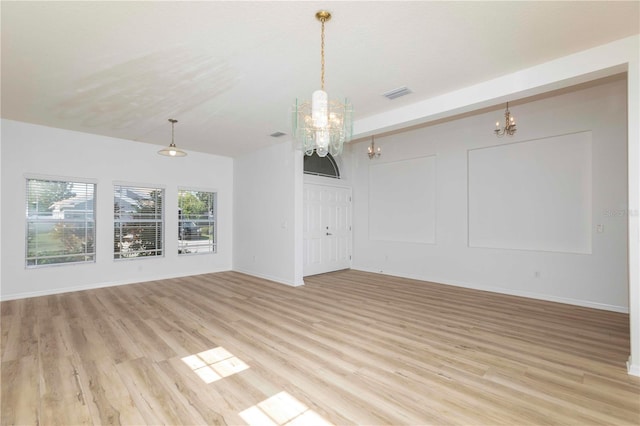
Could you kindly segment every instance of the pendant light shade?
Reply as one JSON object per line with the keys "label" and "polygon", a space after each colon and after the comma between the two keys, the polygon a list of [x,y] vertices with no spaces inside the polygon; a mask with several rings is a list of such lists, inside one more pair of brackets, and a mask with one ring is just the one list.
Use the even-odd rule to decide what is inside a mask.
{"label": "pendant light shade", "polygon": [[162,150],[158,151],[158,154],[165,156],[174,157],[183,157],[187,155],[187,153],[177,148],[174,142],[174,126],[178,121],[174,119],[168,119],[169,122],[171,122],[172,130],[172,137],[170,145]]}

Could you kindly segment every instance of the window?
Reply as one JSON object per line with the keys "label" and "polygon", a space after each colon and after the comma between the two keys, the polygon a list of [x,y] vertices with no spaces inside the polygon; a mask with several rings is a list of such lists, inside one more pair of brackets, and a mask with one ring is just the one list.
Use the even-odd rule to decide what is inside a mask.
{"label": "window", "polygon": [[164,221],[163,206],[164,190],[160,188],[114,185],[114,259],[123,259],[163,255],[163,233]]}
{"label": "window", "polygon": [[193,190],[179,190],[178,197],[178,211],[179,215],[178,234],[178,254],[215,253],[217,247],[216,224],[216,193],[212,192],[204,192]]}
{"label": "window", "polygon": [[95,262],[95,199],[96,185],[92,183],[62,180],[36,179],[26,179],[26,267],[33,267],[46,265],[87,262]]}
{"label": "window", "polygon": [[340,173],[336,162],[332,155],[328,154],[324,157],[319,157],[315,151],[312,156],[305,155],[303,169],[305,174],[309,174],[333,178],[340,179]]}

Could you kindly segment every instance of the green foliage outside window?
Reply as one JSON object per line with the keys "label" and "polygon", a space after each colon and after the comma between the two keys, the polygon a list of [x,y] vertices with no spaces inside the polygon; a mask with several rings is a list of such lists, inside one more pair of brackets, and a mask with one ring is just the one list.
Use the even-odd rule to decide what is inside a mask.
{"label": "green foliage outside window", "polygon": [[26,217],[27,223],[26,246],[26,263],[27,267],[55,264],[93,261],[95,257],[95,229],[94,218],[95,202],[94,198],[95,184],[76,182],[40,179],[27,179],[27,196]]}

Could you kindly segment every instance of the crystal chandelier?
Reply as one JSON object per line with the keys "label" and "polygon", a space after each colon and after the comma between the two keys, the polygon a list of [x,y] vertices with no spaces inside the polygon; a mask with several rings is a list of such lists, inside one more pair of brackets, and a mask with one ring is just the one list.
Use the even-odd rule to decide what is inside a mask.
{"label": "crystal chandelier", "polygon": [[321,157],[325,157],[329,152],[333,157],[342,153],[344,143],[350,141],[352,136],[352,106],[345,98],[344,102],[336,100],[328,100],[328,96],[324,89],[325,65],[324,51],[325,47],[325,23],[332,18],[330,12],[322,10],[316,13],[316,19],[321,22],[321,89],[313,92],[311,101],[296,102],[293,108],[292,124],[294,137],[306,155],[313,155],[314,151]]}
{"label": "crystal chandelier", "polygon": [[174,119],[168,119],[169,122],[171,122],[172,130],[172,137],[170,145],[162,150],[158,151],[158,154],[165,156],[176,157],[183,157],[187,155],[187,153],[177,148],[174,142],[174,126],[178,121]]}
{"label": "crystal chandelier", "polygon": [[494,131],[497,137],[501,137],[506,134],[510,136],[514,135],[517,129],[516,128],[515,117],[511,116],[507,101],[506,105],[505,118],[505,124],[503,129],[500,129],[500,124],[498,120],[496,123],[496,128]]}

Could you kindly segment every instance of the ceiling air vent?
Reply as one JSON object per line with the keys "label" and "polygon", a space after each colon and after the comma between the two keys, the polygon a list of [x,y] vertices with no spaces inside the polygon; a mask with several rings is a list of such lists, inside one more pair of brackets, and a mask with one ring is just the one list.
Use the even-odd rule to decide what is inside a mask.
{"label": "ceiling air vent", "polygon": [[403,86],[383,93],[383,97],[384,96],[390,100],[392,100],[405,95],[412,93],[410,89],[405,86]]}
{"label": "ceiling air vent", "polygon": [[286,133],[279,131],[277,131],[273,133],[269,136],[276,138],[286,135]]}

